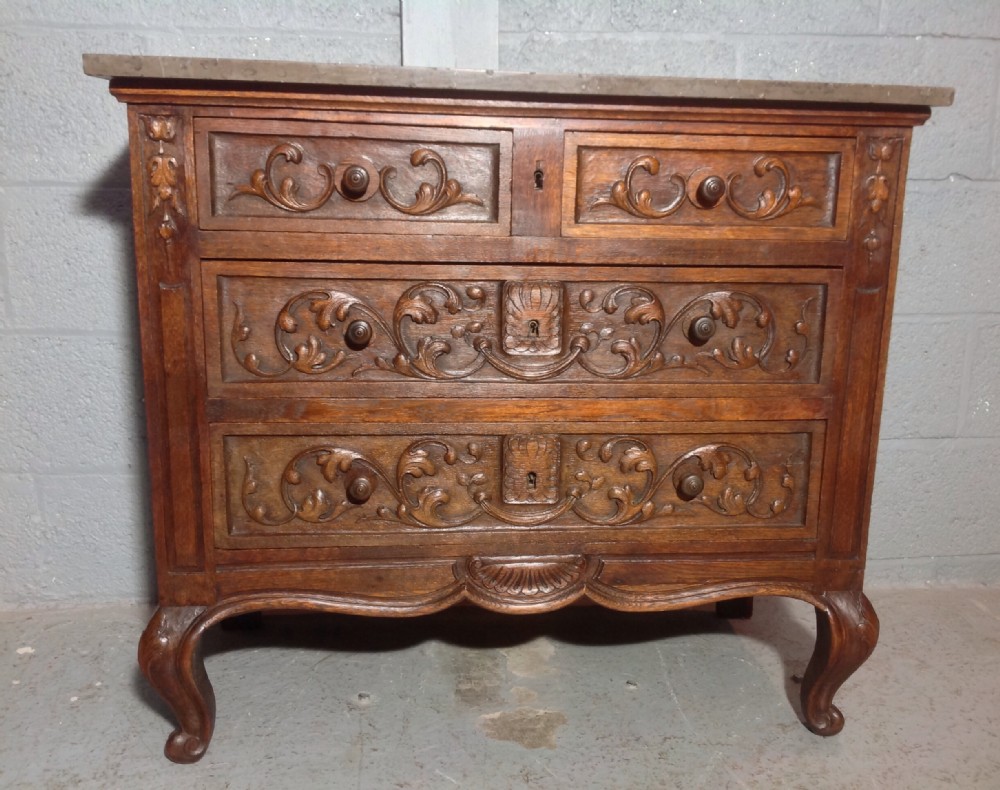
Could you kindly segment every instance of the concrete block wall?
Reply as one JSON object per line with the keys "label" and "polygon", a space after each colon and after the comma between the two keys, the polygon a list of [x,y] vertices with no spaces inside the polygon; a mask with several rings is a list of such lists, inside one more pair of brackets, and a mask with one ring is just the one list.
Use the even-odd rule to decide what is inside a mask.
{"label": "concrete block wall", "polygon": [[154,595],[135,298],[125,108],[109,95],[105,81],[85,77],[80,67],[83,51],[400,64],[400,0],[241,0],[237,2],[106,0],[1,0],[0,5],[0,349],[0,608],[150,599]]}
{"label": "concrete block wall", "polygon": [[[872,524],[870,580],[876,583],[993,582],[1000,580],[1000,488],[994,482],[1000,451],[1000,284],[996,259],[1000,233],[1000,4],[985,0],[824,0],[401,0],[418,12],[402,15],[399,0],[243,0],[236,2],[105,0],[6,0],[0,4],[0,453],[0,608],[149,599],[152,589],[142,410],[137,352],[124,108],[107,94],[106,83],[82,76],[79,54],[86,51],[399,64],[404,36],[419,36],[445,14],[477,29],[455,30],[451,35],[495,42],[500,69],[944,84],[958,88],[956,106],[940,110],[915,136]],[[460,42],[443,43],[438,65],[463,65]],[[484,13],[456,13],[455,7],[480,3]]]}
{"label": "concrete block wall", "polygon": [[569,71],[946,85],[956,87],[955,106],[936,110],[928,124],[915,132],[910,164],[900,266],[870,534],[868,583],[993,582],[1000,580],[1000,487],[994,483],[1000,458],[1000,70],[1000,3],[984,0],[956,3],[939,0],[836,0],[827,3],[768,0],[500,0],[499,68],[506,70]]}

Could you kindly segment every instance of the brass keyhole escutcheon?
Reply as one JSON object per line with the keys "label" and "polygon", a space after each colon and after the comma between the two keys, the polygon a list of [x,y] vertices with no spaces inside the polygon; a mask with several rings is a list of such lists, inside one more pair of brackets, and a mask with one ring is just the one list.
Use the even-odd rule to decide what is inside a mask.
{"label": "brass keyhole escutcheon", "polygon": [[536,168],[533,173],[534,183],[534,188],[537,190],[542,190],[544,183],[544,172],[540,161],[536,161]]}
{"label": "brass keyhole escutcheon", "polygon": [[535,320],[531,320],[528,324],[528,328],[530,336],[538,337],[540,333],[540,326],[539,321]]}
{"label": "brass keyhole escutcheon", "polygon": [[527,472],[527,482],[529,489],[533,490],[537,488],[537,472]]}

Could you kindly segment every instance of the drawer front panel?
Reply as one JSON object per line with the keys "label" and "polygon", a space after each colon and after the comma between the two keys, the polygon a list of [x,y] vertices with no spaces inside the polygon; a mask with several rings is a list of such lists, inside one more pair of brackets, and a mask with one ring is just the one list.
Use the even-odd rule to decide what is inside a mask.
{"label": "drawer front panel", "polygon": [[563,233],[570,236],[718,236],[720,231],[731,238],[846,239],[853,139],[745,137],[571,133],[567,135],[563,217]]}
{"label": "drawer front panel", "polygon": [[369,125],[210,120],[197,124],[201,226],[209,229],[312,230],[348,232],[509,234],[510,224],[509,186],[511,155],[511,132],[499,130],[455,130]]}
{"label": "drawer front panel", "polygon": [[779,272],[727,272],[744,280],[705,281],[700,272],[655,270],[629,281],[531,279],[531,270],[511,269],[505,279],[404,279],[269,277],[239,274],[238,266],[205,267],[209,362],[214,387],[222,394],[234,387],[252,387],[255,395],[331,397],[360,395],[366,383],[394,383],[418,388],[425,383],[493,382],[512,384],[612,384],[616,391],[634,384],[720,385],[816,384],[821,380],[826,313],[834,275],[828,272],[799,273],[800,282],[781,282]]}
{"label": "drawer front panel", "polygon": [[[816,497],[809,480],[820,480],[816,465],[822,457],[822,423],[745,423],[690,426],[638,434],[606,434],[566,424],[534,432],[524,427],[470,434],[415,433],[413,428],[363,425],[364,434],[341,431],[312,435],[242,435],[232,426],[217,429],[213,447],[219,546],[226,548],[319,545],[368,545],[419,546],[442,539],[452,542],[498,531],[570,530],[585,540],[643,540],[659,534],[674,538],[735,539],[802,538],[815,536]],[[396,433],[374,435],[378,429]]]}

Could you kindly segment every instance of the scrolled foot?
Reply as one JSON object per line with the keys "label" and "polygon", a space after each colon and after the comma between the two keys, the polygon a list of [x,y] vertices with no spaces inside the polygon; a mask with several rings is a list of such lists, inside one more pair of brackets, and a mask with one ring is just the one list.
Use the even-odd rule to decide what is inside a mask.
{"label": "scrolled foot", "polygon": [[207,743],[194,735],[175,729],[168,738],[165,746],[164,753],[172,762],[186,764],[197,762],[204,754],[207,748]]}
{"label": "scrolled foot", "polygon": [[179,724],[166,742],[165,755],[174,762],[191,763],[200,759],[205,753],[214,728],[215,698],[200,655],[199,642],[203,629],[198,624],[198,618],[204,611],[204,607],[161,607],[154,615],[141,638],[138,653],[140,668],[147,679],[172,710]]}
{"label": "scrolled foot", "polygon": [[879,622],[869,600],[861,591],[838,591],[824,593],[821,598],[825,606],[817,606],[817,640],[814,652],[805,674],[801,692],[802,707],[806,725],[814,733],[825,736],[837,735],[844,726],[844,716],[833,703],[833,697],[842,685],[867,659],[874,649],[878,638]]}

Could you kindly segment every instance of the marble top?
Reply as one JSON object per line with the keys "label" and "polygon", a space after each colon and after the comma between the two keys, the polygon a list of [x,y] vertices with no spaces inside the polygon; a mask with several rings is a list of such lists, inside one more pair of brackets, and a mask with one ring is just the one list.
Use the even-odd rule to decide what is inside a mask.
{"label": "marble top", "polygon": [[87,75],[104,78],[189,80],[373,88],[415,89],[428,91],[457,90],[528,96],[541,95],[627,97],[647,99],[722,100],[762,102],[795,102],[929,106],[946,106],[952,104],[954,91],[945,87],[664,77],[640,77],[575,74],[550,74],[278,61],[100,54],[83,54],[83,68]]}

